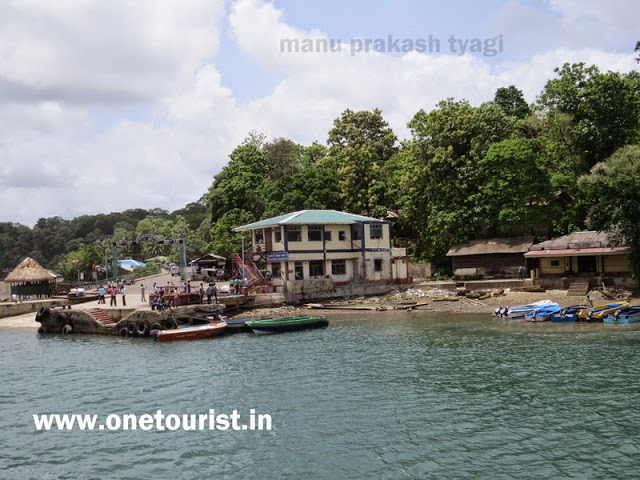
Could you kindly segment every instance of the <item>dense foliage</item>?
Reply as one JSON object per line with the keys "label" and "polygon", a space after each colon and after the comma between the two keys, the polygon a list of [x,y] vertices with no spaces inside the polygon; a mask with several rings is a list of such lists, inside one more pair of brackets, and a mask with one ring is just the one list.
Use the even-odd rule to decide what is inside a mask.
{"label": "dense foliage", "polygon": [[[589,227],[614,231],[633,247],[634,272],[640,277],[640,223],[634,195],[640,188],[640,73],[605,73],[581,63],[558,67],[534,103],[528,105],[516,85],[498,88],[493,98],[476,107],[463,99],[444,99],[431,110],[421,109],[407,122],[412,136],[401,144],[379,110],[365,111],[345,110],[334,122],[325,144],[299,145],[286,138],[268,139],[253,132],[231,152],[228,164],[214,177],[211,187],[201,200],[175,212],[136,210],[77,218],[69,221],[56,218],[40,219],[32,229],[12,223],[0,223],[0,268],[12,267],[27,254],[47,265],[70,273],[99,261],[110,241],[130,240],[143,233],[187,239],[189,258],[207,252],[228,256],[240,250],[243,238],[233,227],[300,209],[334,209],[394,220],[394,235],[416,258],[446,265],[444,255],[453,243],[495,236],[533,235],[542,239]],[[122,253],[140,259],[162,254],[175,256],[176,251],[150,243]]]}

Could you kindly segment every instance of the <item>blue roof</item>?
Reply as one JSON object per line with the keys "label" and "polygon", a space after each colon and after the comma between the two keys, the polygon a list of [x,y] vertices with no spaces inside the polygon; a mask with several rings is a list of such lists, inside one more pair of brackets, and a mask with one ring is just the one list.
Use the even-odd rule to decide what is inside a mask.
{"label": "blue roof", "polygon": [[317,224],[321,225],[336,224],[378,223],[388,223],[374,218],[333,210],[302,210],[248,224],[234,228],[234,231],[242,231],[286,225],[302,225]]}
{"label": "blue roof", "polygon": [[125,265],[133,267],[142,267],[146,266],[146,264],[142,262],[131,259],[127,259],[123,260],[118,260],[119,265]]}

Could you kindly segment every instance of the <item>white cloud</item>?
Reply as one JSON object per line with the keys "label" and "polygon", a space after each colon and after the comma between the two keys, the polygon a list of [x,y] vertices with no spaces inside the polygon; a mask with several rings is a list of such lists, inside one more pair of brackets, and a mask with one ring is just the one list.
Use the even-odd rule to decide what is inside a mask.
{"label": "white cloud", "polygon": [[400,138],[408,135],[406,124],[420,108],[429,110],[446,97],[465,98],[476,104],[491,99],[497,87],[514,84],[523,90],[528,101],[534,101],[555,67],[574,60],[597,64],[600,68],[627,71],[635,67],[632,53],[610,53],[597,45],[581,43],[586,27],[598,18],[605,18],[604,29],[624,16],[606,12],[593,1],[580,11],[582,3],[551,1],[546,11],[511,3],[496,16],[497,23],[526,31],[527,22],[533,28],[521,38],[534,44],[541,31],[548,33],[532,54],[487,58],[480,55],[429,55],[413,52],[399,55],[371,52],[352,55],[347,43],[341,53],[292,53],[279,51],[281,39],[328,39],[321,30],[307,31],[287,23],[285,14],[265,0],[238,0],[229,5],[228,27],[239,48],[249,57],[282,78],[272,92],[245,104],[236,101],[233,85],[225,85],[215,62],[224,17],[224,0],[105,2],[98,0],[71,1],[18,0],[0,5],[0,102],[0,198],[8,219],[31,224],[39,217],[58,215],[65,217],[137,207],[176,209],[199,198],[228,159],[228,154],[253,129],[274,137],[285,136],[301,143],[324,142],[335,118],[345,109],[380,109]]}

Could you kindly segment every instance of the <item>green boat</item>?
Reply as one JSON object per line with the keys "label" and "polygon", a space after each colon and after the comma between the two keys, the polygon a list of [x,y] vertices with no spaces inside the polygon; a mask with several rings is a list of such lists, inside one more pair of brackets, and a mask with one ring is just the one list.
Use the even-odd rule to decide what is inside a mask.
{"label": "green boat", "polygon": [[281,333],[306,329],[326,327],[329,322],[325,316],[299,316],[295,317],[286,317],[262,320],[251,321],[246,324],[254,333],[258,334]]}

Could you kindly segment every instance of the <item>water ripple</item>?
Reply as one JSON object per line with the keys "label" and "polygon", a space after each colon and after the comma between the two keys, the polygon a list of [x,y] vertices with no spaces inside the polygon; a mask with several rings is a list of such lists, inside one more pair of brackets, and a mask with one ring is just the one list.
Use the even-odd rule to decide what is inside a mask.
{"label": "water ripple", "polygon": [[[640,386],[640,329],[589,325],[538,325],[473,316],[406,315],[393,313],[376,317],[336,316],[328,329],[273,336],[232,335],[209,341],[162,344],[143,340],[81,336],[47,336],[24,332],[0,332],[0,347],[5,361],[0,376],[0,462],[3,467],[2,479],[187,478],[396,478],[633,478],[640,469],[640,453],[637,441],[640,428]],[[32,413],[136,413],[205,413],[211,408],[223,412],[256,410],[273,416],[273,432],[196,431],[36,432],[31,417]]]}

